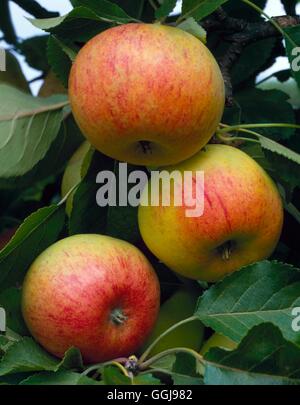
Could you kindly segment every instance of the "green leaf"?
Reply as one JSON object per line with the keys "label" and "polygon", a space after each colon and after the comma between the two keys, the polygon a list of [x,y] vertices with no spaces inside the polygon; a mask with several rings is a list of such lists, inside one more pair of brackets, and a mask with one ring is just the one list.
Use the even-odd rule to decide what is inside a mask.
{"label": "green leaf", "polygon": [[131,379],[120,372],[117,368],[112,366],[104,367],[104,368],[102,372],[102,378],[104,382],[105,385],[131,385],[132,383],[132,379]]}
{"label": "green leaf", "polygon": [[[274,38],[268,38],[256,42],[246,46],[245,47],[239,59],[233,66],[231,73],[232,80],[233,86],[237,86],[243,82],[251,77],[255,76],[264,66],[271,56],[274,48],[278,40]],[[274,57],[274,63],[275,61],[275,55]]]}
{"label": "green leaf", "polygon": [[3,353],[7,352],[7,351],[15,342],[11,340],[6,336],[4,335],[0,335],[0,360]]}
{"label": "green leaf", "polygon": [[287,159],[292,161],[300,165],[300,154],[299,154],[284,146],[266,137],[259,135],[260,136],[256,135],[259,140],[262,147],[262,148],[275,153],[284,157]]}
{"label": "green leaf", "polygon": [[264,150],[264,154],[271,166],[271,170],[270,175],[276,180],[280,182],[286,182],[290,187],[292,189],[300,185],[300,154],[299,154],[284,146],[272,140],[261,135],[257,135],[261,146]]}
{"label": "green leaf", "polygon": [[300,343],[300,335],[292,330],[292,309],[300,305],[300,270],[289,265],[276,262],[262,261],[244,268],[228,276],[205,292],[199,299],[196,314],[205,325],[237,342],[241,340],[253,326],[266,322],[270,322],[279,327],[286,339]]}
{"label": "green leaf", "polygon": [[68,371],[60,371],[58,372],[43,372],[35,374],[27,378],[20,383],[20,385],[100,385],[101,383],[90,378],[74,372]]}
{"label": "green leaf", "polygon": [[77,4],[78,3],[84,7],[92,10],[99,17],[112,22],[125,23],[132,22],[134,19],[127,14],[122,8],[115,4],[109,1],[105,0],[78,0]]}
{"label": "green leaf", "polygon": [[20,289],[14,288],[10,288],[0,293],[0,307],[4,308],[6,312],[6,317],[7,327],[13,330],[21,335],[29,335],[28,330],[23,319],[21,311],[21,300],[22,294]]}
{"label": "green leaf", "polygon": [[72,347],[65,353],[65,354],[62,360],[59,365],[58,365],[56,370],[82,370],[83,368],[83,361],[81,353],[79,349]]}
{"label": "green leaf", "polygon": [[261,143],[264,148],[264,154],[272,168],[270,175],[278,182],[286,183],[292,192],[295,187],[300,186],[300,174],[299,155],[292,151],[278,144],[271,144],[270,140],[263,140],[260,138]]}
{"label": "green leaf", "polygon": [[81,144],[84,139],[71,114],[64,121],[56,138],[44,158],[40,161],[27,173],[25,175],[14,178],[4,179],[0,179],[0,187],[6,189],[17,189],[30,187],[35,183],[58,174],[64,167],[73,154]]}
{"label": "green leaf", "polygon": [[177,3],[177,0],[163,0],[162,4],[155,12],[155,17],[158,19],[162,19],[168,16],[174,9]]}
{"label": "green leaf", "polygon": [[78,50],[72,49],[71,44],[68,44],[68,45],[64,42],[56,37],[53,36],[54,41],[55,40],[62,50],[69,58],[71,62],[74,62],[78,53]]}
{"label": "green leaf", "polygon": [[184,353],[178,353],[176,356],[176,360],[172,368],[172,372],[170,374],[175,385],[203,385],[203,381],[198,373],[197,368],[197,363],[195,358],[191,355]]}
{"label": "green leaf", "polygon": [[297,26],[285,28],[284,30],[287,35],[292,39],[292,43],[287,39],[285,39],[286,49],[287,55],[291,65],[291,70],[292,74],[296,81],[299,87],[300,87],[300,66],[299,53],[297,50],[300,46],[300,27],[298,24]]}
{"label": "green leaf", "polygon": [[51,356],[46,352],[36,343],[31,338],[25,337],[18,342],[12,345],[4,355],[0,363],[0,376],[17,373],[24,372],[30,372],[47,370],[48,371],[55,371],[57,367],[57,360]]}
{"label": "green leaf", "polygon": [[140,20],[144,22],[153,23],[153,22],[155,18],[155,11],[151,4],[150,4],[149,0],[114,0],[114,4],[115,3],[119,5],[131,16]]}
{"label": "green leaf", "polygon": [[123,374],[118,368],[112,366],[108,366],[103,369],[102,374],[102,378],[105,385],[156,385],[160,384],[160,381],[154,377],[153,377],[151,373],[134,377],[128,377]]}
{"label": "green leaf", "polygon": [[13,286],[17,283],[21,283],[30,265],[39,254],[56,241],[63,227],[65,217],[64,206],[53,205],[41,209],[29,216],[19,228],[12,239],[0,253],[0,290]]}
{"label": "green leaf", "polygon": [[184,21],[177,26],[177,28],[179,28],[193,35],[197,38],[201,40],[205,45],[206,43],[206,39],[207,35],[206,31],[202,28],[200,24],[196,22],[196,20],[192,17],[190,17]]}
{"label": "green leaf", "polygon": [[[30,19],[30,21],[35,27],[63,36],[62,34],[66,31],[71,31],[68,36],[75,40],[72,36],[72,32],[82,29],[91,21],[102,22],[110,22],[125,23],[135,20],[130,17],[118,6],[106,1],[102,0],[94,3],[94,8],[81,6],[74,9],[66,15],[54,18],[42,19]],[[110,6],[106,7],[108,2]],[[84,1],[80,2],[84,4]]]}
{"label": "green leaf", "polygon": [[[118,203],[116,207],[112,206],[108,207],[106,229],[105,233],[110,236],[124,240],[134,244],[140,240],[140,235],[138,223],[138,207],[133,207],[129,205],[122,206]],[[131,165],[127,165],[128,176],[124,179],[120,178],[119,167],[119,162],[115,162],[114,172],[117,180],[116,183],[117,190],[119,190],[120,182],[124,185],[128,178],[131,172],[138,170],[145,170],[144,168]],[[133,186],[135,185],[128,185],[128,194]]]}
{"label": "green leaf", "polygon": [[98,21],[101,19],[93,11],[88,8],[84,7],[79,7],[74,9],[69,13],[65,15],[53,18],[41,19],[28,19],[34,26],[38,28],[46,31],[50,31],[64,23],[68,21],[77,20],[75,19],[82,18]]}
{"label": "green leaf", "polygon": [[78,7],[70,12],[70,13],[64,16],[52,19],[29,20],[39,28],[50,32],[65,40],[85,42],[112,25],[109,23],[105,22],[100,18],[90,9],[83,7]]}
{"label": "green leaf", "polygon": [[72,61],[70,57],[62,47],[61,42],[57,40],[54,36],[50,36],[48,41],[47,50],[47,57],[50,65],[52,69],[55,74],[60,80],[67,89],[68,86],[68,81],[70,72],[72,65]]}
{"label": "green leaf", "polygon": [[30,96],[12,87],[4,85],[0,85],[0,132],[1,136],[0,149],[0,158],[1,162],[0,173],[0,178],[5,178],[21,176],[31,170],[46,154],[57,135],[63,118],[63,114],[62,110],[66,103],[66,97],[62,96],[55,96],[44,99]]}
{"label": "green leaf", "polygon": [[292,343],[284,339],[279,329],[270,324],[263,324],[254,327],[235,350],[229,352],[222,349],[212,348],[205,356],[206,362],[204,380],[205,384],[210,385],[300,385],[300,371],[299,367],[300,357],[300,348]]}
{"label": "green leaf", "polygon": [[106,228],[108,207],[98,207],[96,200],[96,196],[97,192],[100,187],[96,182],[96,178],[98,173],[103,170],[109,170],[113,171],[114,167],[114,160],[104,155],[97,151],[95,151],[92,156],[90,164],[86,174],[79,186],[74,193],[73,202],[73,207],[69,221],[69,231],[70,235],[85,233],[105,233]]}
{"label": "green leaf", "polygon": [[[249,89],[236,94],[236,100],[241,108],[242,113],[241,118],[242,123],[286,123],[295,124],[295,115],[292,106],[286,101],[290,98],[287,94],[277,90],[271,90]],[[294,135],[295,131],[293,128],[262,128],[258,131],[265,135],[275,140],[288,139]]]}
{"label": "green leaf", "polygon": [[47,72],[49,69],[49,65],[47,59],[45,56],[47,48],[48,35],[42,35],[33,37],[24,40],[18,45],[18,49],[25,58],[26,62],[33,68],[40,71]]}
{"label": "green leaf", "polygon": [[70,348],[65,354],[62,360],[55,358],[49,354],[31,338],[27,337],[24,337],[10,344],[0,362],[0,376],[18,373],[41,371],[66,372],[72,370],[81,371],[83,368],[83,364],[81,354],[79,350],[75,348]]}
{"label": "green leaf", "polygon": [[218,8],[228,1],[229,0],[183,0],[182,11],[182,16],[180,19],[182,20],[189,17],[193,17],[196,21],[198,21],[206,17],[212,13]]}

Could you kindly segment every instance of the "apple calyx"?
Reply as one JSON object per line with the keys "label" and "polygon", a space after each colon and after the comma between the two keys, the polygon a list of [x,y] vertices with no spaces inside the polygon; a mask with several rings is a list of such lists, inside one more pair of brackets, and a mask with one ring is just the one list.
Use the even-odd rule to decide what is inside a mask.
{"label": "apple calyx", "polygon": [[124,323],[128,318],[123,312],[120,308],[115,308],[117,309],[112,310],[110,316],[111,321],[116,325],[120,325],[124,324]]}
{"label": "apple calyx", "polygon": [[139,141],[139,144],[144,154],[148,154],[152,153],[151,142],[149,141],[141,140],[143,141]]}
{"label": "apple calyx", "polygon": [[223,261],[228,261],[230,258],[232,254],[233,246],[233,241],[229,240],[219,247],[218,250],[221,254]]}
{"label": "apple calyx", "polygon": [[140,370],[138,362],[138,358],[134,355],[131,355],[127,360],[125,364],[125,368],[134,375],[136,375],[138,374]]}

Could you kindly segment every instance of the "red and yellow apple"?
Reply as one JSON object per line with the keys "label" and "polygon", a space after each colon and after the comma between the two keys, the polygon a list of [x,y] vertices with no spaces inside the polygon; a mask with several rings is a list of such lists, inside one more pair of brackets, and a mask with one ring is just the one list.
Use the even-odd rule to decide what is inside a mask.
{"label": "red and yellow apple", "polygon": [[159,311],[160,289],[157,277],[150,263],[138,249],[126,242],[102,235],[77,235],[59,241],[44,251],[32,264],[24,281],[22,297],[22,310],[25,321],[31,333],[43,347],[55,356],[62,357],[67,349],[73,346],[80,349],[86,363],[100,362],[131,354],[142,345],[154,326]]}
{"label": "red and yellow apple", "polygon": [[218,65],[214,57],[202,42],[192,35],[178,28],[157,24],[126,24],[106,30],[89,41],[80,51],[72,67],[69,82],[69,96],[74,117],[86,138],[94,147],[110,157],[134,164],[156,166],[178,163],[192,156],[204,146],[213,135],[220,121],[224,107],[224,82]]}
{"label": "red and yellow apple", "polygon": [[[203,196],[204,204],[204,211],[201,216],[187,217],[187,205],[175,206],[171,202],[170,206],[150,206],[139,206],[139,225],[142,236],[147,246],[163,263],[176,272],[186,277],[210,282],[214,282],[220,279],[245,265],[264,259],[270,256],[277,244],[281,233],[283,221],[283,206],[278,190],[269,176],[254,160],[241,150],[230,146],[222,145],[207,145],[203,150],[190,159],[180,164],[166,169],[170,173],[176,170],[182,174],[186,171],[193,173],[193,180],[196,176],[196,172],[200,171],[204,172],[204,189],[198,189],[203,186],[196,181],[190,182],[190,194],[196,196],[196,191]],[[174,201],[177,193],[183,194],[183,187],[173,187]],[[147,187],[143,192],[157,192]]]}

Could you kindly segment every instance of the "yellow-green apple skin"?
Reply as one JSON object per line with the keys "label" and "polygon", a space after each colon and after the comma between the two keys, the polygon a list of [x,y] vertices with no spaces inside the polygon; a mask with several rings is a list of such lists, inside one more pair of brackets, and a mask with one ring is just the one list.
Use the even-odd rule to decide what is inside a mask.
{"label": "yellow-green apple skin", "polygon": [[203,43],[192,35],[180,29],[159,24],[137,24],[133,23],[108,29],[92,39],[81,49],[72,67],[69,82],[69,96],[74,116],[83,133],[92,145],[103,153],[116,159],[134,164],[155,166],[173,164],[191,157],[207,143],[214,133],[220,121],[224,108],[224,82],[218,65],[213,56]]}
{"label": "yellow-green apple skin", "polygon": [[[65,197],[71,189],[81,181],[81,173],[82,165],[84,161],[85,157],[90,149],[91,145],[86,141],[81,144],[81,145],[75,152],[69,161],[65,170],[62,181],[61,190],[62,197]],[[69,216],[72,210],[74,193],[73,191],[67,199],[66,204],[66,211]]]}
{"label": "yellow-green apple skin", "polygon": [[[181,289],[165,302],[161,306],[158,318],[154,328],[147,341],[139,351],[141,353],[157,338],[164,332],[172,326],[181,321],[193,315],[196,307],[198,296],[195,292],[185,289]],[[190,348],[198,352],[200,349],[203,341],[204,329],[203,325],[197,320],[178,327],[160,340],[156,346],[152,349],[150,355],[155,355],[169,349],[180,347],[185,347]]]}
{"label": "yellow-green apple skin", "polygon": [[201,349],[200,353],[203,357],[211,348],[218,347],[223,349],[232,350],[234,349],[239,345],[227,337],[217,333],[215,333],[206,341]]}
{"label": "yellow-green apple skin", "polygon": [[24,281],[22,297],[22,310],[25,321],[34,338],[47,350],[54,355],[61,358],[70,347],[80,348],[85,363],[95,363],[133,354],[141,346],[151,331],[156,321],[159,309],[160,291],[158,279],[151,265],[142,253],[129,243],[106,236],[98,235],[77,235],[59,241],[44,251],[32,264]]}
{"label": "yellow-green apple skin", "polygon": [[[168,167],[166,171],[171,172],[177,170],[183,174],[186,171],[192,171],[194,180],[198,171],[204,172],[204,191],[201,182],[188,182],[190,192],[195,198],[197,186],[200,197],[203,194],[204,204],[204,210],[201,216],[187,217],[188,208],[184,202],[181,206],[174,206],[172,199],[170,206],[139,206],[139,225],[142,236],[147,246],[163,263],[176,272],[186,277],[210,282],[214,282],[242,267],[249,264],[269,257],[275,249],[281,233],[283,222],[283,206],[278,190],[268,174],[249,156],[239,149],[225,145],[207,145],[204,149],[187,161],[175,166]],[[173,197],[184,192],[179,182],[179,186],[172,187],[174,191]],[[147,203],[147,197],[142,197],[143,200]]]}

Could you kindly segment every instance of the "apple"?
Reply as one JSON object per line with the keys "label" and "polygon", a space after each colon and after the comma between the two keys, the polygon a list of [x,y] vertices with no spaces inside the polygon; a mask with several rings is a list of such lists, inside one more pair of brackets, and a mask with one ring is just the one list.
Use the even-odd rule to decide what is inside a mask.
{"label": "apple", "polygon": [[160,289],[158,279],[151,265],[142,253],[129,243],[106,236],[89,234],[91,235],[76,235],[59,241],[44,251],[32,264],[25,278],[22,294],[22,310],[25,322],[34,338],[47,350],[54,355],[61,358],[70,347],[80,348],[85,363],[96,363],[132,354],[141,346],[153,328],[159,311]]}
{"label": "apple", "polygon": [[[87,154],[91,146],[86,140],[81,145],[75,152],[69,161],[65,170],[62,181],[61,189],[61,193],[63,198],[67,195],[70,190],[81,181],[81,171],[82,165]],[[72,210],[73,202],[74,192],[71,193],[66,202],[66,211],[69,216]]]}
{"label": "apple", "polygon": [[[215,145],[211,144],[187,161],[175,166],[167,167],[167,172],[177,171],[182,174],[188,172],[193,174],[193,180],[197,179],[196,172],[204,171],[204,187],[195,181],[187,183],[186,188],[193,195],[203,196],[204,204],[204,213],[199,216],[187,217],[187,205],[176,206],[171,202],[170,206],[150,206],[139,206],[139,228],[144,241],[150,250],[166,265],[174,271],[186,277],[210,282],[214,282],[242,267],[270,256],[277,244],[281,233],[283,222],[283,206],[278,190],[268,174],[249,156],[239,149],[225,145]],[[174,202],[177,195],[182,195],[184,189],[175,185],[173,189]],[[149,191],[149,187],[144,190],[144,194]],[[142,197],[143,204],[147,201]],[[151,190],[153,195],[156,190]]]}
{"label": "apple", "polygon": [[80,51],[72,67],[69,80],[69,97],[74,117],[85,136],[94,147],[103,153],[115,159],[138,165],[160,166],[177,163],[190,157],[203,147],[213,135],[221,119],[224,108],[224,81],[216,60],[204,44],[194,36],[178,28],[157,24],[133,23],[108,29],[90,40]]}
{"label": "apple", "polygon": [[[181,321],[193,315],[196,307],[198,296],[194,291],[190,291],[186,289],[181,289],[168,299],[168,300],[162,304],[156,324],[148,339],[140,351],[141,353],[163,333],[172,326]],[[204,327],[198,320],[180,326],[161,339],[155,347],[151,351],[150,355],[152,356],[169,349],[180,347],[188,347],[198,352],[203,341]]]}
{"label": "apple", "polygon": [[200,353],[203,357],[211,348],[217,347],[228,350],[233,350],[239,345],[230,339],[229,338],[217,333],[215,333],[206,341],[201,349]]}

